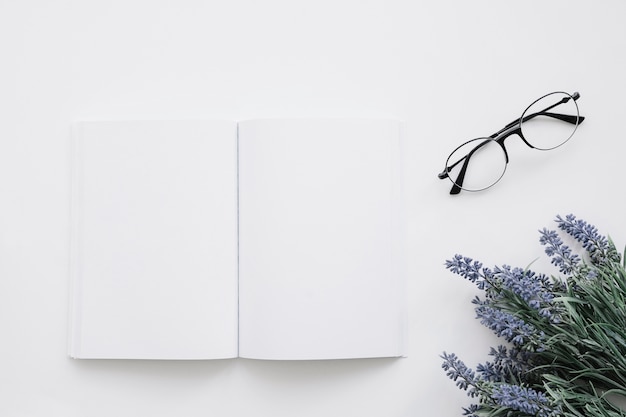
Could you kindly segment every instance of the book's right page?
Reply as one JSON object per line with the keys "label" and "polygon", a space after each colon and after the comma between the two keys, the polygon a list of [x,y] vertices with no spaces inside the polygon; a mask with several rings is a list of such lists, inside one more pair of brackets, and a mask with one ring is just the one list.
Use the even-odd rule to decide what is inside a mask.
{"label": "book's right page", "polygon": [[240,250],[239,307],[239,349],[241,357],[286,360],[331,359],[404,356],[405,352],[405,267],[401,156],[401,123],[391,120],[347,119],[279,119],[243,121],[239,125],[239,246]]}

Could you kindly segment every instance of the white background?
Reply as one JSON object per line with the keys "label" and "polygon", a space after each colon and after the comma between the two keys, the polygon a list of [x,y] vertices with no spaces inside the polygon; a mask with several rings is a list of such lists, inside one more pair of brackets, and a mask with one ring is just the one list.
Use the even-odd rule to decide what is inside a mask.
{"label": "white background", "polygon": [[[477,291],[468,283],[446,271],[442,263],[458,252],[492,264],[523,266],[542,256],[537,229],[551,225],[555,214],[575,213],[611,235],[621,249],[626,242],[623,156],[626,146],[623,122],[626,105],[626,5],[623,1],[543,0],[508,1],[324,0],[311,1],[73,0],[0,0],[0,416],[390,416],[455,416],[471,401],[444,376],[438,355],[444,350],[457,352],[471,367],[485,359],[493,338],[475,319],[470,300]],[[236,119],[290,116],[369,116],[402,118],[407,123],[406,188],[408,202],[410,351],[407,359],[289,362],[238,360],[191,362],[115,361],[73,361],[66,357],[68,282],[69,148],[70,122],[84,118],[142,119],[219,118]],[[491,133],[513,119],[535,98],[552,90],[581,91],[580,112],[588,118],[568,145],[551,152],[532,151],[515,140],[509,140],[510,165],[502,182],[487,192],[448,196],[449,185],[436,178],[449,151],[466,139]]]}

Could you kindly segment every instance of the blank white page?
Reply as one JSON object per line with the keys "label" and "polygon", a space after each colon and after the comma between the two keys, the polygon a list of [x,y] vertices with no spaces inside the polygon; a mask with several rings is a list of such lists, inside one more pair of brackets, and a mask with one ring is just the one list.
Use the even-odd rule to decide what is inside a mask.
{"label": "blank white page", "polygon": [[405,341],[405,324],[403,227],[400,159],[400,123],[389,120],[330,119],[316,120],[279,120],[241,121],[239,128],[240,184],[240,356],[261,359],[329,359],[403,356]]}
{"label": "blank white page", "polygon": [[73,279],[69,354],[76,358],[201,359],[232,357],[237,355],[237,129],[235,122],[217,121],[111,121],[77,123],[73,146],[73,181],[71,267]]}

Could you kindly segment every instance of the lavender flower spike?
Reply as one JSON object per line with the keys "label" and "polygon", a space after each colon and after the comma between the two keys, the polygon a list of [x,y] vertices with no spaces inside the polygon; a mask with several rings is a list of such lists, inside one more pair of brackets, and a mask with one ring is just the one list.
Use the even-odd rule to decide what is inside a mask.
{"label": "lavender flower spike", "polygon": [[505,265],[494,269],[494,275],[502,283],[502,287],[511,291],[519,296],[531,308],[539,311],[542,316],[547,318],[554,322],[560,321],[560,316],[553,310],[552,301],[554,297],[552,284],[548,278],[543,274],[537,274],[530,270],[512,267]]}
{"label": "lavender flower spike", "polygon": [[479,289],[484,289],[489,286],[488,281],[492,278],[493,274],[491,270],[487,268],[483,268],[483,264],[479,261],[475,261],[471,258],[456,254],[452,260],[446,260],[445,265],[447,269],[467,279],[471,282],[476,283]]}
{"label": "lavender flower spike", "polygon": [[561,410],[557,407],[551,407],[548,398],[542,393],[526,387],[522,387],[518,385],[501,384],[494,387],[491,397],[498,405],[522,412],[528,415],[543,417],[548,417],[560,415]]}
{"label": "lavender flower spike", "polygon": [[481,319],[481,323],[493,331],[497,336],[505,338],[509,342],[517,346],[522,346],[528,349],[532,347],[542,350],[545,337],[544,333],[539,331],[533,326],[516,317],[511,313],[492,307],[486,303],[484,303],[475,308],[477,318]]}
{"label": "lavender flower spike", "polygon": [[556,220],[559,228],[572,236],[583,245],[584,249],[589,253],[592,263],[597,264],[607,261],[614,261],[619,262],[621,257],[611,242],[604,236],[599,233],[596,227],[581,219],[576,219],[575,215],[569,214],[564,219],[557,215]]}
{"label": "lavender flower spike", "polygon": [[551,257],[551,263],[558,267],[561,273],[569,274],[576,268],[580,261],[580,259],[578,255],[572,253],[572,251],[568,246],[564,245],[561,239],[555,231],[544,228],[540,231],[541,236],[540,239],[540,243],[546,246],[545,251],[546,254]]}
{"label": "lavender flower spike", "polygon": [[478,395],[475,388],[478,381],[476,378],[475,373],[472,369],[467,367],[454,353],[448,354],[445,351],[441,357],[445,361],[442,363],[442,367],[446,372],[447,376],[454,381],[459,388],[467,391],[470,386],[471,388],[468,392],[468,396],[473,397]]}

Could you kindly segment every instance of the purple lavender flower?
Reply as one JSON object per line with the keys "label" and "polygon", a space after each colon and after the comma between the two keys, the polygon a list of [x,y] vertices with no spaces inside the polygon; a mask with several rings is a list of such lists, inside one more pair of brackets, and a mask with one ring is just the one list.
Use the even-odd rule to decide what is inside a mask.
{"label": "purple lavender flower", "polygon": [[612,243],[607,238],[599,233],[596,227],[581,219],[576,219],[575,215],[569,214],[564,219],[557,215],[556,220],[559,228],[572,236],[581,243],[583,247],[589,254],[593,264],[597,264],[608,261],[612,261],[619,262],[620,256]]}
{"label": "purple lavender flower", "polygon": [[479,415],[477,413],[480,407],[476,404],[472,404],[467,408],[463,408],[463,416],[474,417],[479,417]]}
{"label": "purple lavender flower", "polygon": [[541,417],[547,417],[559,415],[561,410],[557,407],[552,407],[549,400],[542,392],[538,392],[530,388],[517,385],[503,384],[499,384],[494,387],[492,392],[491,397],[498,405],[522,412],[526,414]]}
{"label": "purple lavender flower", "polygon": [[564,245],[561,239],[555,231],[544,228],[540,232],[541,236],[540,239],[540,243],[546,246],[545,252],[551,259],[551,263],[558,267],[561,273],[569,274],[576,268],[580,261],[580,259],[578,255],[572,253],[572,251],[568,246]]}
{"label": "purple lavender flower", "polygon": [[526,348],[532,348],[541,350],[545,336],[543,332],[539,331],[533,326],[528,324],[521,319],[510,313],[501,310],[492,306],[487,302],[477,302],[473,302],[479,306],[475,308],[477,314],[477,318],[481,319],[481,323],[492,330],[496,335],[504,338],[509,342],[517,346],[523,346]]}
{"label": "purple lavender flower", "polygon": [[[477,396],[476,386],[478,382],[474,371],[466,366],[454,353],[448,354],[445,351],[441,357],[444,361],[442,364],[442,368],[446,371],[446,375],[455,382],[458,387],[468,392],[468,396],[473,397]],[[471,387],[471,390],[467,390]]]}
{"label": "purple lavender flower", "polygon": [[[463,410],[463,416],[476,417],[480,415],[555,417],[563,415],[563,404],[546,385],[546,371],[556,359],[558,369],[569,372],[568,359],[559,364],[563,352],[576,360],[580,355],[576,352],[568,353],[573,349],[579,349],[575,343],[568,346],[567,350],[556,350],[560,345],[554,334],[567,333],[569,313],[562,299],[573,299],[586,288],[579,280],[584,279],[601,279],[605,263],[619,262],[621,258],[610,239],[599,234],[594,226],[569,215],[564,218],[557,216],[556,221],[560,230],[572,236],[587,251],[581,256],[575,254],[561,239],[558,232],[546,229],[540,230],[540,241],[551,261],[567,277],[553,278],[528,270],[504,265],[491,270],[471,258],[455,255],[453,259],[446,261],[446,268],[472,282],[485,292],[484,299],[475,296],[473,302],[477,317],[481,323],[508,342],[508,346],[500,345],[489,353],[494,359],[477,365],[476,372],[469,368],[453,354],[444,353],[442,366],[450,378],[471,397],[479,397],[480,401]],[[620,335],[619,342],[623,344],[623,339]]]}
{"label": "purple lavender flower", "polygon": [[497,281],[501,283],[503,289],[509,290],[518,296],[531,308],[538,311],[541,316],[547,318],[553,323],[560,322],[561,317],[555,309],[552,303],[554,296],[553,292],[554,286],[547,276],[525,269],[515,268],[505,265],[503,267],[494,269],[494,276]]}
{"label": "purple lavender flower", "polygon": [[482,263],[475,261],[471,258],[456,254],[452,260],[446,260],[446,268],[459,275],[467,279],[471,282],[475,282],[482,278],[481,273]]}
{"label": "purple lavender flower", "polygon": [[452,260],[446,260],[445,265],[447,269],[467,279],[471,282],[476,283],[479,289],[484,289],[489,287],[489,281],[493,274],[491,270],[487,268],[483,268],[483,264],[479,261],[475,261],[471,258],[456,254]]}
{"label": "purple lavender flower", "polygon": [[508,348],[500,344],[497,349],[492,347],[489,354],[494,358],[493,362],[488,362],[477,365],[477,372],[482,379],[492,382],[505,382],[512,375],[524,375],[529,376],[532,370],[535,366],[533,360],[534,353],[514,348]]}

